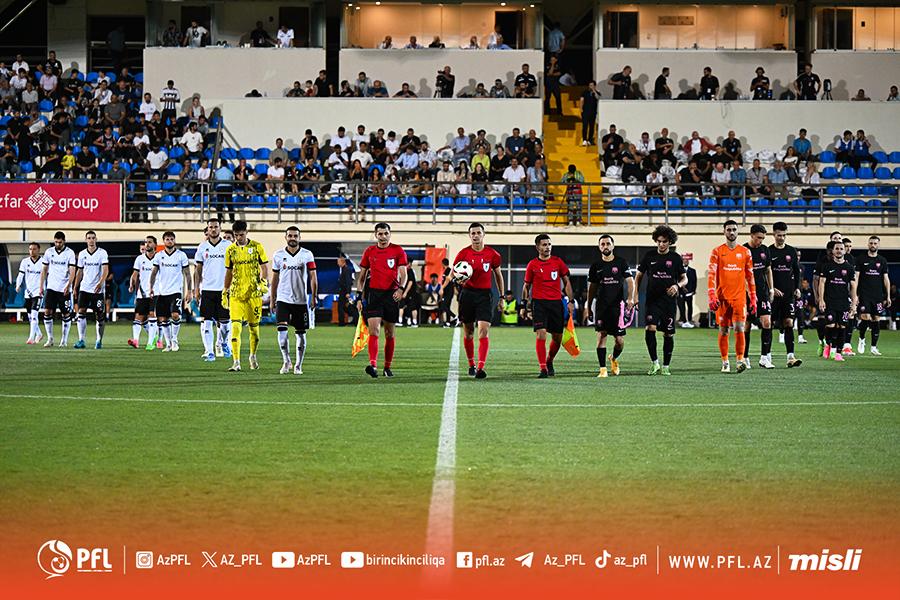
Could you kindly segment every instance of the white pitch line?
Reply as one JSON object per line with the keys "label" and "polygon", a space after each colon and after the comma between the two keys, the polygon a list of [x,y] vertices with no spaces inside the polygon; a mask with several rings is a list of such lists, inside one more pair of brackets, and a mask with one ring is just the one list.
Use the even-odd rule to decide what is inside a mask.
{"label": "white pitch line", "polygon": [[[455,328],[449,359],[448,371],[443,400],[435,471],[428,520],[426,542],[426,552],[435,555],[445,556],[452,563],[455,486],[457,419],[459,376],[460,330]],[[429,585],[439,585],[446,583],[452,569],[442,569],[440,573],[427,573]],[[430,568],[429,572],[436,571]]]}
{"label": "white pitch line", "polygon": [[[533,408],[542,409],[636,409],[701,408],[803,407],[900,405],[900,400],[888,400],[884,401],[839,401],[817,402],[742,402],[720,403],[654,403],[636,404],[542,403],[454,403],[455,407],[500,409],[502,408],[525,409]],[[196,399],[113,397],[94,397],[63,395],[37,395],[0,393],[0,399],[24,399],[66,401],[85,401],[164,404],[256,405],[293,406],[312,407],[316,406],[331,407],[358,407],[362,408],[419,407],[429,408],[446,407],[446,403],[428,402],[387,402],[287,401]],[[458,367],[456,384],[458,387]]]}

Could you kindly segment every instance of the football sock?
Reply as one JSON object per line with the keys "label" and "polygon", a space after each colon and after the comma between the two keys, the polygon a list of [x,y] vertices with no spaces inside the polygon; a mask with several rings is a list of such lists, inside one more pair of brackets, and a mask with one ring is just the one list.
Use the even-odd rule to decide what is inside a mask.
{"label": "football sock", "polygon": [[821,316],[817,318],[816,325],[817,332],[819,341],[823,341],[826,337],[826,323],[824,318]]}
{"label": "football sock", "polygon": [[844,343],[848,345],[851,343],[852,339],[853,331],[855,328],[851,320],[848,326],[844,328]]}
{"label": "football sock", "polygon": [[161,336],[167,346],[171,345],[171,338],[170,325],[168,321],[162,322],[159,325]]}
{"label": "football sock", "polygon": [[157,319],[151,317],[148,321],[148,337],[149,335],[148,343],[155,343],[159,333],[159,331]]}
{"label": "football sock", "polygon": [[296,357],[295,366],[302,367],[305,355],[306,347],[306,333],[295,332],[296,350]]}
{"label": "football sock", "polygon": [[67,344],[70,330],[71,326],[71,316],[66,315],[62,319],[62,343]]}
{"label": "football sock", "polygon": [[624,349],[624,343],[622,344],[617,344],[614,346],[612,358],[617,360],[619,356],[620,356]]}
{"label": "football sock", "polygon": [[798,314],[797,324],[798,336],[803,335],[804,328],[803,317],[802,315]]}
{"label": "football sock", "polygon": [[737,360],[740,361],[744,358],[747,342],[747,334],[740,331],[736,331],[735,334],[736,341],[735,346]]}
{"label": "football sock", "polygon": [[49,318],[45,317],[43,321],[46,333],[48,340],[53,338],[53,321],[52,317]]}
{"label": "football sock", "polygon": [[728,360],[729,344],[729,337],[728,333],[722,334],[720,331],[718,338],[718,342],[720,353],[721,358],[724,362]]}
{"label": "football sock", "polygon": [[877,319],[871,322],[871,346],[877,346],[878,341],[880,334],[880,323]]}
{"label": "football sock", "polygon": [[478,369],[483,370],[486,362],[486,360],[489,350],[490,341],[488,337],[479,338],[478,357]]}
{"label": "football sock", "polygon": [[739,357],[749,357],[749,350],[751,347],[751,335],[752,327],[747,327],[743,333],[743,343],[742,350]]}
{"label": "football sock", "polygon": [[464,346],[469,366],[475,366],[474,351],[474,338],[468,338],[467,336],[464,340]]}
{"label": "football sock", "polygon": [[178,344],[178,335],[180,330],[181,322],[180,318],[173,318],[171,322],[170,336],[173,344]]}
{"label": "football sock", "polygon": [[96,315],[96,338],[97,342],[101,342],[105,331],[105,327],[106,321],[105,316],[101,313],[100,315]]}
{"label": "football sock", "polygon": [[[869,326],[869,320],[860,320],[858,328],[859,328],[859,335],[861,341],[865,339],[866,332]],[[873,328],[873,337],[874,335],[874,326]]]}
{"label": "football sock", "polygon": [[546,350],[546,344],[545,340],[540,339],[536,339],[535,348],[536,346],[536,352],[539,364],[541,370],[545,370],[547,361]]}
{"label": "football sock", "polygon": [[250,353],[252,355],[256,355],[260,340],[259,327],[259,322],[255,323],[248,323],[249,331]]}
{"label": "football sock", "polygon": [[560,349],[560,344],[555,340],[551,339],[550,346],[549,344],[548,362],[552,363]]}
{"label": "football sock", "polygon": [[231,331],[231,347],[234,360],[239,361],[240,359],[242,323],[239,319],[232,322]]}
{"label": "football sock", "polygon": [[790,328],[785,328],[784,335],[785,333],[785,342],[786,352],[789,354],[793,354],[795,349],[794,331],[792,327]]}
{"label": "football sock", "polygon": [[77,330],[79,341],[84,341],[85,336],[86,332],[86,324],[87,320],[86,315],[80,313],[77,317]]}
{"label": "football sock", "polygon": [[670,365],[673,352],[674,348],[674,335],[664,335],[663,346],[663,365],[668,366]]}
{"label": "football sock", "polygon": [[597,355],[599,366],[602,368],[606,366],[606,357],[607,351],[606,347],[599,347],[595,350],[597,351]]}
{"label": "football sock", "polygon": [[392,337],[386,337],[384,349],[384,368],[390,368],[392,364],[394,354],[395,344],[395,337],[391,336]]}
{"label": "football sock", "polygon": [[132,334],[132,338],[139,341],[140,335],[142,328],[142,322],[137,320],[133,320]]}
{"label": "football sock", "polygon": [[645,332],[645,340],[649,355],[650,359],[654,362],[658,361],[657,347],[656,332],[647,330]]}
{"label": "football sock", "polygon": [[223,321],[219,323],[219,330],[218,328],[219,337],[217,341],[219,343],[224,347],[227,344],[229,339],[230,339],[231,325],[230,321]]}
{"label": "football sock", "polygon": [[205,354],[209,354],[213,353],[214,334],[213,327],[213,322],[209,320],[203,320],[201,324],[201,336]]}
{"label": "football sock", "polygon": [[769,329],[761,329],[761,355],[765,356],[770,354],[772,345],[773,336],[772,329],[768,328]]}
{"label": "football sock", "polygon": [[288,347],[288,327],[285,325],[277,325],[277,334],[279,347],[281,351],[284,363],[290,362],[290,357]]}
{"label": "football sock", "polygon": [[370,334],[368,341],[368,352],[370,365],[374,367],[377,366],[377,362],[379,343],[379,336]]}
{"label": "football sock", "polygon": [[30,327],[31,325],[30,334],[30,338],[35,338],[40,334],[39,319],[39,314],[37,310],[33,310],[29,312]]}

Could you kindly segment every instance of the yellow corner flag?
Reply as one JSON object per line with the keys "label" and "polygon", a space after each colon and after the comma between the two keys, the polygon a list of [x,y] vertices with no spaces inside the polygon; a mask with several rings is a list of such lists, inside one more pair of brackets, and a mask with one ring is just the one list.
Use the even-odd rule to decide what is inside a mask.
{"label": "yellow corner flag", "polygon": [[570,313],[566,327],[563,333],[562,344],[566,351],[573,357],[578,357],[580,353],[580,349],[572,316]]}
{"label": "yellow corner flag", "polygon": [[360,314],[357,325],[354,339],[351,350],[351,357],[355,357],[361,350],[367,347],[369,336],[369,331],[362,314]]}

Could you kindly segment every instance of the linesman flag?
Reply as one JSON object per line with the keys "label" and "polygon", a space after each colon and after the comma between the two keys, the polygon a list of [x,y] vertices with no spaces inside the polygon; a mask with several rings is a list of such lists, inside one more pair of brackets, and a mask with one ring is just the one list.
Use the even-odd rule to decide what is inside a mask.
{"label": "linesman flag", "polygon": [[355,357],[361,350],[367,347],[369,336],[369,331],[362,314],[360,314],[358,320],[356,328],[355,335],[351,350],[351,357]]}
{"label": "linesman flag", "polygon": [[577,357],[581,352],[575,329],[574,322],[570,311],[567,324],[562,337],[562,345],[569,354],[573,357]]}

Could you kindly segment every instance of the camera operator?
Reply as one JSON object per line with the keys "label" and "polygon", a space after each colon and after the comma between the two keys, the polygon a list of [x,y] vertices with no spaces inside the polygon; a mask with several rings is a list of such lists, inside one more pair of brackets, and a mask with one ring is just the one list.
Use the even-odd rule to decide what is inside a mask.
{"label": "camera operator", "polygon": [[435,85],[436,87],[435,96],[442,98],[452,98],[453,96],[455,83],[455,76],[451,74],[451,66],[445,66],[443,70],[438,71]]}

